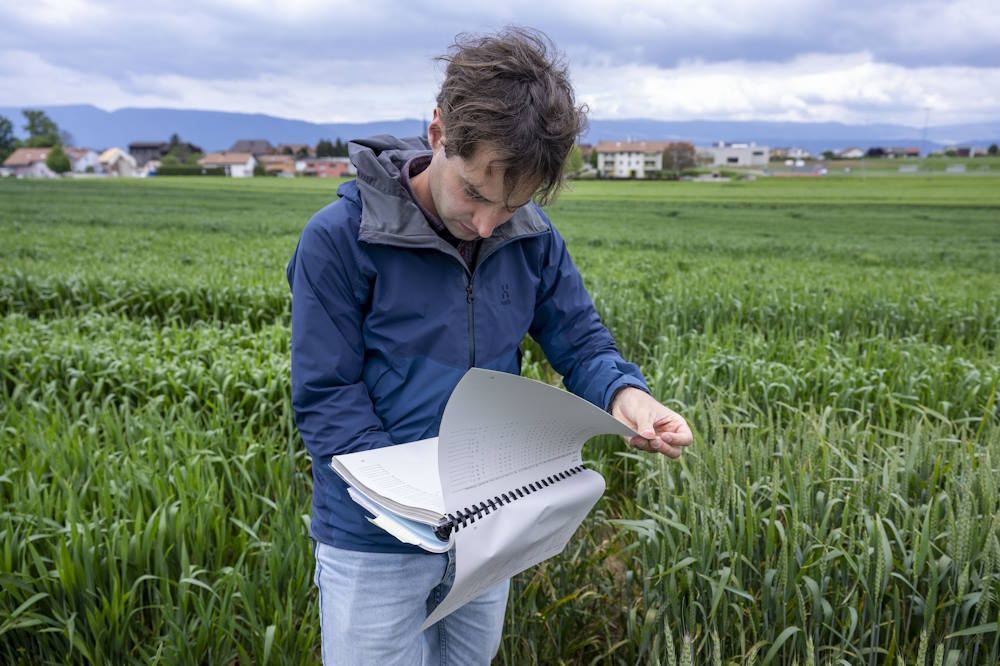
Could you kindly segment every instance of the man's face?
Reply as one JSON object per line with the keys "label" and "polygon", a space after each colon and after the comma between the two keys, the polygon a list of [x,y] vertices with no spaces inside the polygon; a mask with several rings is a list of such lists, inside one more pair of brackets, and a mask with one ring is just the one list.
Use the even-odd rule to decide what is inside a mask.
{"label": "man's face", "polygon": [[536,183],[521,184],[507,197],[504,188],[503,171],[489,166],[496,156],[495,150],[485,147],[478,150],[471,159],[466,160],[456,155],[448,158],[445,154],[442,130],[439,117],[435,109],[435,117],[428,130],[433,152],[432,160],[426,171],[429,189],[433,202],[432,212],[437,214],[451,234],[462,240],[472,240],[478,237],[488,238],[495,229],[508,221],[518,208],[529,203],[537,187]]}

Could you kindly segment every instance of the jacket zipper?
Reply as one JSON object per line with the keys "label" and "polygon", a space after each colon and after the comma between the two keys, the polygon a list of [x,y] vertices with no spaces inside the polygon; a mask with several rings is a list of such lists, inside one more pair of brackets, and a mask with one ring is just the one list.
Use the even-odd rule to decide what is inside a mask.
{"label": "jacket zipper", "polygon": [[487,254],[478,258],[474,268],[470,270],[460,258],[459,260],[466,269],[466,296],[468,316],[468,332],[470,349],[469,358],[469,369],[475,367],[474,310],[474,303],[473,282],[475,273],[484,262],[488,258],[507,245],[524,238],[537,236],[542,234],[528,234],[518,237],[509,239],[496,246]]}
{"label": "jacket zipper", "polygon": [[466,297],[468,309],[469,342],[470,346],[469,359],[469,368],[475,367],[475,349],[474,326],[474,298],[472,284],[472,276],[470,275],[466,284]]}
{"label": "jacket zipper", "polygon": [[[460,263],[465,270],[466,282],[466,295],[468,318],[468,331],[470,351],[469,356],[469,368],[475,367],[474,309],[474,303],[473,282],[475,273],[486,259],[507,245],[522,239],[539,236],[545,231],[540,233],[526,234],[508,239],[496,246],[487,254],[478,258],[474,267],[471,271],[459,255],[443,252]],[[440,247],[433,248],[441,251]],[[391,242],[386,244],[392,246]]]}

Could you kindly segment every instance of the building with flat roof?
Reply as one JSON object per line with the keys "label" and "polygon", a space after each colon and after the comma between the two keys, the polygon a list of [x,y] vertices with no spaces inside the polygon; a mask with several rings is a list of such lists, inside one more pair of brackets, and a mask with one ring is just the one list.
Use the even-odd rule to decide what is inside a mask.
{"label": "building with flat roof", "polygon": [[758,166],[767,167],[769,159],[769,151],[767,146],[759,146],[754,143],[728,143],[720,142],[708,147],[702,147],[698,149],[699,155],[704,157],[706,161],[710,161],[712,166],[750,167]]}

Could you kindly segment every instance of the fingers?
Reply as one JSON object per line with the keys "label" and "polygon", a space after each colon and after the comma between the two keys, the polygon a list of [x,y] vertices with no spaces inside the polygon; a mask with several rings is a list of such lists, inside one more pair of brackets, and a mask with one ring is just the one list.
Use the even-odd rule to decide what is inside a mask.
{"label": "fingers", "polygon": [[682,449],[664,445],[659,451],[662,454],[672,459],[677,459],[681,457],[682,453]]}
{"label": "fingers", "polygon": [[689,445],[693,442],[693,436],[689,429],[685,428],[678,432],[672,432],[668,431],[662,432],[658,435],[659,439],[666,445],[674,447],[685,447]]}
{"label": "fingers", "polygon": [[693,435],[686,421],[679,415],[671,411],[668,414],[656,420],[654,426],[664,443],[677,447],[690,445],[693,441]]}
{"label": "fingers", "polygon": [[693,443],[693,435],[687,423],[680,415],[652,399],[648,394],[636,390],[622,393],[613,410],[617,418],[634,429],[639,434],[627,440],[631,446],[640,450],[659,453],[674,459],[681,457],[683,448]]}
{"label": "fingers", "polygon": [[680,457],[682,452],[682,448],[663,441],[662,437],[657,437],[649,439],[641,437],[633,437],[627,441],[631,447],[650,453],[659,453],[675,459]]}

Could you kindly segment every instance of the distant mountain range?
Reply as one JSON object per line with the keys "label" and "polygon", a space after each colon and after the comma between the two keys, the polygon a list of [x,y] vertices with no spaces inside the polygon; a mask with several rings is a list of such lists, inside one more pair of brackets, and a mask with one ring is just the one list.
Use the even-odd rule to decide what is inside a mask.
{"label": "distant mountain range", "polygon": [[[266,139],[273,143],[316,143],[319,139],[343,140],[386,133],[398,136],[411,136],[423,133],[424,121],[413,119],[359,123],[314,123],[259,114],[148,108],[125,108],[109,112],[91,105],[28,106],[27,108],[42,108],[62,129],[70,132],[76,145],[98,149],[114,146],[126,148],[130,142],[166,140],[174,133],[206,150],[224,150],[240,139]],[[1000,142],[1000,122],[938,126],[923,128],[884,124],[852,125],[837,123],[813,123],[746,121],[665,121],[645,119],[604,120],[592,119],[583,141],[593,143],[602,140],[685,140],[701,146],[719,142],[753,142],[771,147],[801,147],[814,153],[854,146],[861,148],[873,146],[919,146],[923,152],[957,144],[985,146]],[[11,120],[18,134],[22,128],[21,107],[0,107],[0,114]]]}

